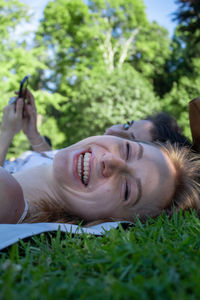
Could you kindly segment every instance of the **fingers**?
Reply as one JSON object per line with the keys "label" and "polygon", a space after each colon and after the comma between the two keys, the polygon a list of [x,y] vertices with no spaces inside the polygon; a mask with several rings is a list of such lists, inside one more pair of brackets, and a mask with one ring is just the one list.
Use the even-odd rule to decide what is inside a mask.
{"label": "fingers", "polygon": [[[24,98],[25,99],[26,99],[28,103],[29,104],[30,104],[35,107],[35,102],[33,94],[31,93],[29,89],[26,89],[24,96],[23,94]],[[15,94],[17,95],[20,93],[17,91],[15,91]]]}
{"label": "fingers", "polygon": [[27,106],[26,104],[26,109],[27,113],[31,120],[32,120],[36,119],[37,113],[35,109],[35,107],[32,107],[34,106],[28,104]]}
{"label": "fingers", "polygon": [[11,103],[13,104],[9,104],[3,108],[3,111],[4,115],[7,114],[12,114],[13,113],[14,115],[15,111],[15,103]]}
{"label": "fingers", "polygon": [[1,127],[4,132],[8,135],[14,136],[17,133],[21,130],[22,122],[23,101],[23,99],[17,99],[19,100],[15,103],[7,105],[4,109],[3,112],[2,122]]}
{"label": "fingers", "polygon": [[27,108],[27,104],[25,104],[23,110],[23,118],[27,118],[29,115]]}
{"label": "fingers", "polygon": [[27,89],[26,92],[26,97],[24,97],[28,100],[28,104],[30,104],[35,107],[35,102],[34,97],[31,92]]}
{"label": "fingers", "polygon": [[16,112],[17,116],[21,116],[20,117],[22,116],[23,108],[23,102],[24,102],[22,98],[19,98],[16,103]]}

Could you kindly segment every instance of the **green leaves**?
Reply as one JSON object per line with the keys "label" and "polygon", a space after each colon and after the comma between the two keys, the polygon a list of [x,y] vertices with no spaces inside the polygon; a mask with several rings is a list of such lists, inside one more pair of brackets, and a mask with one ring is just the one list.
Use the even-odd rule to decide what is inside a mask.
{"label": "green leaves", "polygon": [[102,76],[98,75],[93,78],[85,80],[80,86],[79,90],[74,97],[72,97],[65,111],[59,121],[59,125],[65,133],[67,138],[67,143],[70,144],[91,135],[103,134],[106,128],[113,124],[126,122],[128,120],[145,118],[144,117],[152,112],[160,110],[160,104],[158,99],[154,94],[148,81],[142,78],[140,74],[128,66],[125,66],[121,69],[117,69],[111,74],[105,70]]}
{"label": "green leaves", "polygon": [[[167,94],[165,96],[162,103],[164,109],[168,111],[171,115],[175,116],[179,121],[179,125],[184,129],[184,132],[186,136],[191,136],[189,121],[188,114],[188,104],[190,100],[199,96],[200,92],[200,73],[199,76],[190,76],[192,77],[183,76],[179,79],[178,83],[174,82],[173,86],[170,92]],[[196,63],[194,60],[194,64],[198,65],[200,60],[196,60]]]}
{"label": "green leaves", "polygon": [[64,79],[66,85],[66,78],[70,84],[70,77],[76,76],[77,81],[83,74],[91,76],[90,70],[105,67],[112,72],[118,66],[122,66],[125,61],[129,58],[131,54],[130,50],[137,34],[140,28],[147,24],[143,2],[137,0],[97,1],[89,1],[87,6],[82,0],[70,1],[72,0],[64,1],[59,0],[50,2],[45,9],[44,18],[41,23],[38,31],[37,38],[39,43],[44,43],[49,50],[50,48],[54,58],[53,62],[48,65],[54,68],[54,75],[51,79],[55,80],[59,77],[58,87],[63,93],[62,83]]}
{"label": "green leaves", "polygon": [[1,38],[0,43],[1,44],[5,38],[8,39],[10,34],[22,20],[26,20],[28,19],[26,6],[19,1],[15,0],[0,0],[0,34]]}
{"label": "green leaves", "polygon": [[[13,37],[16,27],[23,22],[25,33],[26,27],[24,22],[28,22],[30,14],[28,8],[17,1],[0,1],[0,17],[2,21],[0,25],[0,49],[2,54],[0,58],[0,87],[2,94],[2,99],[0,103],[0,118],[3,108],[13,94],[14,90],[18,90],[21,79],[27,74],[31,73],[30,87],[34,92],[39,115],[39,127],[43,134],[48,135],[49,127],[53,136],[53,147],[57,148],[68,145],[90,135],[103,134],[106,128],[112,124],[125,122],[129,119],[141,119],[155,111],[166,110],[176,117],[186,134],[190,134],[188,121],[187,104],[191,98],[199,96],[199,81],[200,75],[199,44],[195,45],[188,32],[184,34],[178,25],[173,42],[169,38],[167,30],[155,22],[149,23],[146,16],[144,2],[139,0],[93,0],[88,2],[81,0],[59,0],[49,1],[44,11],[44,16],[35,35],[34,43],[30,46],[20,35],[20,43]],[[27,149],[28,145],[24,137],[20,135],[15,138],[9,154],[19,154]]]}

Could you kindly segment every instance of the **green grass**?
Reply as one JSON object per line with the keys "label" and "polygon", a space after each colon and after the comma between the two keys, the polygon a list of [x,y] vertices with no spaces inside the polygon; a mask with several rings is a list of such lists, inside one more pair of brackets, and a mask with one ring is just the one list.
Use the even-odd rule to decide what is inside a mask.
{"label": "green grass", "polygon": [[183,218],[181,214],[175,214],[171,220],[164,215],[155,220],[149,220],[143,225],[138,221],[136,225],[126,230],[122,228],[111,231],[100,237],[85,235],[80,236],[60,233],[42,234],[16,244],[1,252],[0,265],[0,299],[50,299],[54,300],[67,299],[145,299],[200,299],[200,220],[192,213],[187,213]]}

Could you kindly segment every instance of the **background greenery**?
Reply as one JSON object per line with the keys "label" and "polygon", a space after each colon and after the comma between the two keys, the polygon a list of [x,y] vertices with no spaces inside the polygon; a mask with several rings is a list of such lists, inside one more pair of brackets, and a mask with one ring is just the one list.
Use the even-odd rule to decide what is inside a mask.
{"label": "background greenery", "polygon": [[[0,104],[0,114],[15,90],[19,88],[19,83],[26,74],[31,74],[30,85],[35,97],[39,115],[38,123],[41,133],[50,137],[54,148],[63,147],[90,135],[103,134],[106,127],[112,124],[132,119],[144,118],[148,114],[156,111],[163,110],[170,112],[177,120],[184,130],[185,134],[189,135],[187,106],[190,99],[200,96],[200,7],[199,1],[177,0],[179,7],[172,17],[177,21],[177,25],[174,36],[170,38],[166,29],[155,22],[151,23],[147,20],[144,4],[142,0],[63,0],[49,1],[44,11],[44,15],[36,32],[28,33],[26,29],[31,17],[29,7],[16,0],[0,0],[0,88],[2,96]],[[14,139],[9,155],[16,156],[28,148],[29,146],[23,134],[18,134]],[[24,28],[24,32],[17,34],[19,26]]]}

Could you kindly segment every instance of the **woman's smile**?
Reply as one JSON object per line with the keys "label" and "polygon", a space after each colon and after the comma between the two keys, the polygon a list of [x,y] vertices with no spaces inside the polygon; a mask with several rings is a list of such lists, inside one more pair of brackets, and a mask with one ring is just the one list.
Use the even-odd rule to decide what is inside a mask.
{"label": "woman's smile", "polygon": [[138,213],[148,207],[153,211],[164,206],[173,192],[174,188],[174,176],[172,167],[169,158],[158,148],[151,145],[128,141],[124,139],[112,136],[94,136],[86,139],[68,148],[60,150],[55,156],[53,165],[54,175],[57,187],[63,200],[70,204],[74,213],[92,220],[97,218],[116,217],[120,217],[123,219],[130,219],[130,216]]}
{"label": "woman's smile", "polygon": [[77,165],[77,172],[81,182],[82,182],[83,185],[87,186],[89,182],[90,178],[91,168],[91,161],[92,155],[91,151],[87,151],[78,155],[78,159],[76,159]]}

